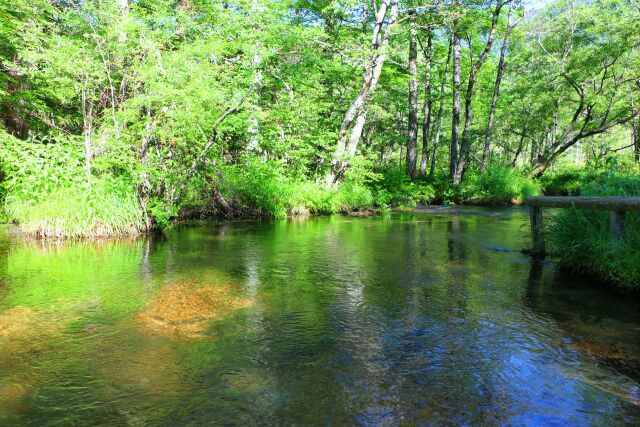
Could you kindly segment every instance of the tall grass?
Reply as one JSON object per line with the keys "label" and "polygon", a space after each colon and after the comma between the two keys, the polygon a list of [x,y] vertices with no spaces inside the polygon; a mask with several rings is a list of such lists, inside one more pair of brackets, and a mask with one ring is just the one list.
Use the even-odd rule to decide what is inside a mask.
{"label": "tall grass", "polygon": [[0,131],[0,166],[3,174],[0,180],[0,196],[4,196],[4,209],[9,220],[17,225],[19,232],[38,237],[109,237],[139,234],[145,227],[144,214],[135,194],[135,186],[127,176],[117,177],[108,170],[96,171],[89,184],[85,175],[83,155],[76,137],[61,138],[53,143],[47,138],[40,140],[35,138],[25,141],[16,139]]}
{"label": "tall grass", "polygon": [[[561,265],[572,270],[591,273],[608,282],[623,289],[640,291],[640,214],[627,212],[625,222],[625,230],[622,241],[615,245],[611,242],[610,229],[610,213],[586,210],[564,209],[557,212],[548,222],[547,232],[551,250],[559,257]],[[632,177],[608,176],[606,179],[602,177],[596,182],[586,186],[581,190],[581,194],[587,196],[640,196],[640,178]]]}
{"label": "tall grass", "polygon": [[56,238],[109,237],[139,234],[145,227],[144,216],[137,199],[132,191],[131,192],[98,182],[90,187],[62,187],[51,190],[47,197],[30,198],[28,194],[21,193],[7,196],[5,205],[8,218],[17,225],[20,232],[37,237],[46,238]]}

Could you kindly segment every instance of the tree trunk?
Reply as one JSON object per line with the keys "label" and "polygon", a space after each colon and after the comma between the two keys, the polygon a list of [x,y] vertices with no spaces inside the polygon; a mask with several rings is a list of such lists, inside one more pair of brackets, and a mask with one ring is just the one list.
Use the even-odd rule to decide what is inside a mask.
{"label": "tree trunk", "polygon": [[[632,121],[632,130],[631,128],[632,136],[632,144],[634,156],[634,160],[636,163],[640,163],[640,118],[636,115]],[[633,114],[639,114],[632,99],[631,104]]]}
{"label": "tree trunk", "polygon": [[417,118],[417,83],[416,79],[417,69],[417,52],[416,19],[414,11],[409,10],[410,24],[409,65],[408,69],[410,77],[408,84],[408,99],[409,105],[408,128],[408,134],[406,150],[406,173],[411,178],[415,178],[417,174],[416,168],[417,154],[417,135],[418,131]]}
{"label": "tree trunk", "polygon": [[[498,0],[492,16],[492,25],[483,50],[478,59],[470,68],[466,93],[465,106],[465,120],[460,148],[460,152],[453,175],[453,184],[458,185],[461,183],[466,165],[467,158],[471,143],[470,136],[471,127],[473,120],[472,102],[477,74],[488,56],[494,41],[498,19],[503,4],[502,0]],[[470,53],[472,53],[471,44],[470,42]]]}
{"label": "tree trunk", "polygon": [[431,76],[432,48],[432,31],[429,30],[427,38],[427,46],[423,53],[425,57],[425,99],[423,105],[422,139],[422,150],[420,168],[420,177],[424,178],[426,175],[426,170],[428,158],[430,132],[431,126],[432,95]]}
{"label": "tree trunk", "polygon": [[453,63],[453,89],[452,112],[452,123],[450,149],[450,159],[449,176],[452,181],[455,181],[455,177],[458,169],[458,155],[459,135],[460,113],[460,94],[461,66],[460,37],[458,33],[458,29],[454,27],[452,41]]}
{"label": "tree trunk", "polygon": [[[260,126],[259,117],[261,109],[260,106],[260,95],[263,83],[262,58],[261,54],[262,46],[258,38],[254,44],[254,54],[252,59],[253,73],[253,85],[255,89],[254,93],[255,97],[255,104],[251,115],[248,121],[247,132],[249,138],[247,150],[254,152],[258,150],[259,146]],[[254,19],[254,23],[253,27],[257,34],[260,34],[260,26],[259,22],[264,8],[260,0],[252,0],[251,5],[251,12]]]}
{"label": "tree trunk", "polygon": [[636,163],[640,163],[640,124],[639,126],[638,121],[637,118],[633,129],[633,139],[634,159]]}
{"label": "tree trunk", "polygon": [[484,171],[488,164],[491,150],[491,135],[495,122],[495,116],[501,83],[506,66],[506,55],[509,45],[509,37],[513,27],[511,24],[512,8],[509,8],[507,19],[507,26],[504,37],[502,46],[500,51],[500,55],[494,89],[485,138],[481,168],[481,172]]}
{"label": "tree trunk", "polygon": [[116,3],[120,16],[127,16],[129,11],[129,1],[127,0],[116,0]]}
{"label": "tree trunk", "polygon": [[92,146],[92,142],[91,138],[92,134],[93,116],[93,101],[89,98],[88,89],[82,89],[81,97],[83,120],[84,155],[86,180],[88,185],[91,185],[91,176]]}
{"label": "tree trunk", "polygon": [[[325,181],[327,186],[332,186],[341,181],[349,165],[350,158],[354,155],[357,148],[357,144],[361,136],[363,126],[366,119],[366,108],[372,93],[375,89],[384,64],[386,60],[388,42],[391,31],[396,24],[398,12],[398,0],[383,0],[375,16],[371,49],[372,53],[370,58],[365,65],[362,86],[357,96],[352,102],[346,112],[340,128],[336,149],[333,156],[330,169]],[[390,11],[385,30],[382,35],[382,31],[389,6],[390,4]]]}
{"label": "tree trunk", "polygon": [[21,101],[15,102],[11,100],[22,98],[15,95],[20,91],[31,89],[30,85],[14,70],[6,70],[2,69],[0,73],[6,73],[6,93],[8,96],[3,99],[3,104],[0,109],[0,115],[7,131],[18,139],[27,139],[29,133],[30,123],[20,107],[22,103]]}
{"label": "tree trunk", "polygon": [[515,153],[514,158],[511,164],[513,166],[511,167],[516,167],[518,158],[520,155],[524,147],[525,136],[525,132],[523,128],[523,134],[522,132],[518,147]]}
{"label": "tree trunk", "polygon": [[436,129],[433,147],[432,150],[429,178],[433,180],[437,159],[437,151],[439,147],[441,132],[442,117],[444,108],[445,91],[446,83],[452,52],[452,41],[450,38],[447,58],[441,80],[439,96],[439,104],[436,122]]}
{"label": "tree trunk", "polygon": [[[119,14],[122,19],[122,21],[126,20],[129,14],[129,0],[116,0],[116,4]],[[127,34],[124,27],[124,22],[123,22],[118,36],[118,43],[122,44],[126,42],[127,38]]]}

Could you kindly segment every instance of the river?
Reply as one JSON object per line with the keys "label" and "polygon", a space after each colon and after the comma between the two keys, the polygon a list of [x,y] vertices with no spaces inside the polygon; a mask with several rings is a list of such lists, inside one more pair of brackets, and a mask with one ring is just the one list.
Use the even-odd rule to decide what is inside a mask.
{"label": "river", "polygon": [[534,263],[519,251],[528,244],[528,215],[524,209],[438,208],[422,211],[367,217],[324,217],[179,226],[162,236],[128,240],[88,242],[43,242],[0,236],[0,425],[359,425],[506,424],[603,425],[640,423],[640,301],[617,294],[587,278],[563,273],[552,262]]}

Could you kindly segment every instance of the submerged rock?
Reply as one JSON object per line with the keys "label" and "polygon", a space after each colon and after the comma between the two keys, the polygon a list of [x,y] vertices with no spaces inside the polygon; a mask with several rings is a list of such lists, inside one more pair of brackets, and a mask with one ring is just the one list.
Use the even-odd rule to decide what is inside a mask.
{"label": "submerged rock", "polygon": [[235,296],[233,290],[229,285],[209,286],[199,286],[194,283],[177,283],[165,287],[159,293],[138,316],[138,320],[143,327],[155,333],[193,337],[201,336],[211,320],[218,319],[238,309],[248,307],[252,303],[251,299]]}

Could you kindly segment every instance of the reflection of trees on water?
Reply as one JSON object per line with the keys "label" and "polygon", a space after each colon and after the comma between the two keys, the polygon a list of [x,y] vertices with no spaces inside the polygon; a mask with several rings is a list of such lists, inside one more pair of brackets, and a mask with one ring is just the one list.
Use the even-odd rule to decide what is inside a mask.
{"label": "reflection of trees on water", "polygon": [[[166,240],[151,238],[114,250],[68,252],[53,265],[35,257],[36,267],[47,271],[41,286],[60,270],[66,283],[78,277],[92,287],[70,286],[61,293],[74,298],[98,298],[101,304],[86,311],[93,314],[73,326],[80,345],[71,352],[63,370],[51,365],[51,376],[77,369],[80,375],[96,381],[95,399],[117,400],[123,390],[139,397],[138,402],[121,401],[109,407],[120,413],[118,421],[129,419],[122,413],[150,402],[167,410],[143,421],[222,421],[231,419],[239,423],[366,424],[430,422],[472,423],[509,423],[511,415],[545,408],[541,405],[559,394],[582,410],[588,403],[608,395],[597,385],[583,385],[595,376],[569,377],[572,369],[549,344],[559,344],[563,355],[586,351],[580,348],[570,349],[561,340],[573,334],[565,324],[587,324],[598,310],[562,286],[550,286],[558,281],[546,266],[528,266],[509,253],[488,250],[481,245],[491,231],[489,219],[463,215],[422,217],[408,214],[390,221],[382,218],[320,218],[288,223],[232,223],[222,226],[180,230]],[[113,322],[136,313],[165,286],[178,280],[213,286],[220,284],[253,300],[254,304],[213,320],[199,338],[180,342],[140,331],[127,322]],[[22,280],[16,273],[34,265],[31,252],[15,251],[8,265],[12,280]],[[602,376],[608,375],[591,360],[580,358],[580,363]],[[618,394],[597,408],[615,413]],[[625,316],[598,315],[600,323]],[[62,267],[71,258],[79,266]],[[117,306],[129,304],[120,312],[111,311]],[[185,413],[176,415],[177,408],[188,408]],[[23,288],[22,302],[30,301]],[[70,392],[62,398],[77,398]]]}
{"label": "reflection of trees on water", "polygon": [[466,257],[466,251],[464,243],[464,237],[465,226],[463,222],[461,222],[459,216],[453,216],[447,223],[447,245],[449,261],[464,261]]}

